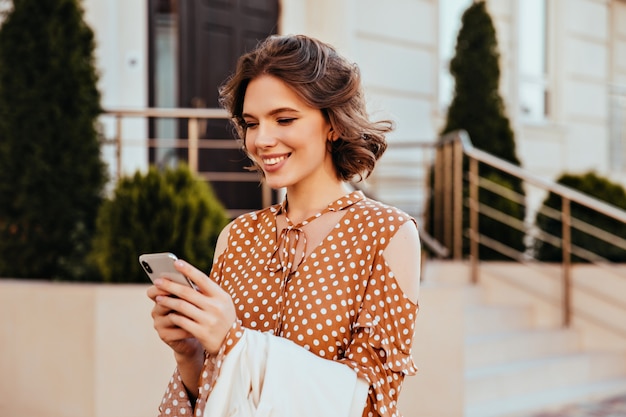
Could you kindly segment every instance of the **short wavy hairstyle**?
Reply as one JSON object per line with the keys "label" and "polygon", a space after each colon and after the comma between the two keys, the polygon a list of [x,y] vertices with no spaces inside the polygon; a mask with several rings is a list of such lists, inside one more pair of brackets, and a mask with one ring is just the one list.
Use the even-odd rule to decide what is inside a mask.
{"label": "short wavy hairstyle", "polygon": [[245,93],[250,81],[262,75],[271,75],[283,81],[291,88],[310,106],[321,110],[323,115],[329,122],[337,138],[328,144],[339,179],[344,181],[361,180],[368,177],[387,147],[385,135],[393,129],[393,122],[389,120],[369,121],[359,68],[340,55],[332,46],[313,38],[302,35],[273,35],[260,42],[255,49],[241,56],[237,63],[236,70],[219,89],[220,103],[230,114],[237,133],[245,145],[245,125],[242,116]]}

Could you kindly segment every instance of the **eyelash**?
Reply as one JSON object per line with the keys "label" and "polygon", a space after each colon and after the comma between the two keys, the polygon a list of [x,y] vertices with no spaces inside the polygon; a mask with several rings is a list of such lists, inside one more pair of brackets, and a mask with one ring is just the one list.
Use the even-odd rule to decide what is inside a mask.
{"label": "eyelash", "polygon": [[[254,128],[258,126],[258,123],[254,122],[246,122],[245,120],[241,122],[241,125],[244,130],[246,130]],[[277,123],[281,125],[287,125],[291,123],[297,119],[294,118],[279,118],[281,119],[277,119]]]}

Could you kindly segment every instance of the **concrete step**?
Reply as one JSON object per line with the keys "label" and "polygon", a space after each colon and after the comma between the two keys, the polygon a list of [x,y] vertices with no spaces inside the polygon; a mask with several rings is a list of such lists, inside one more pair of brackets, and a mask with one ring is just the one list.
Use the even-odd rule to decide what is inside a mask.
{"label": "concrete step", "polygon": [[464,301],[464,305],[468,307],[470,306],[483,305],[486,303],[484,292],[482,288],[477,286],[466,285],[463,289]]}
{"label": "concrete step", "polygon": [[623,395],[626,391],[626,377],[622,377],[591,383],[556,388],[549,390],[545,390],[531,394],[521,395],[483,403],[466,405],[463,417],[525,417],[536,416],[539,412],[543,413],[557,410],[569,405],[602,400],[617,395]]}
{"label": "concrete step", "polygon": [[477,368],[466,370],[465,376],[466,382],[466,405],[469,406],[496,401],[553,390],[609,380],[626,376],[626,355],[622,353],[610,352],[582,352],[566,355],[562,355]]}
{"label": "concrete step", "polygon": [[537,359],[543,357],[574,353],[580,351],[580,336],[577,331],[570,329],[542,329],[536,330],[507,331],[498,333],[473,335],[466,338],[465,359],[465,369],[470,369],[532,359]]}
{"label": "concrete step", "polygon": [[[494,290],[494,282],[483,281],[490,285],[479,285],[466,293],[465,302],[465,396],[464,417],[523,417],[582,401],[594,401],[626,392],[626,352],[608,352],[584,350],[580,330],[558,328],[558,322],[544,318],[545,313],[554,314],[541,304],[527,297],[520,297],[518,293],[508,293]],[[544,287],[554,285],[554,280],[538,279]],[[520,280],[526,284],[528,277],[527,272]]]}
{"label": "concrete step", "polygon": [[470,305],[465,308],[466,318],[465,327],[466,336],[474,336],[518,330],[526,330],[531,328],[532,324],[532,312],[530,308],[524,306],[502,305]]}

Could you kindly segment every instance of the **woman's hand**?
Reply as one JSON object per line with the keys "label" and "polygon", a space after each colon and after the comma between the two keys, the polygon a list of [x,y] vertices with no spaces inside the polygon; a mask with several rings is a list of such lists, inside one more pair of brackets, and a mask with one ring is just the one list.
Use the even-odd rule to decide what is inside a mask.
{"label": "woman's hand", "polygon": [[176,269],[196,284],[198,290],[177,283],[164,278],[155,280],[155,285],[148,289],[148,295],[155,303],[152,313],[155,328],[161,339],[173,349],[176,354],[189,358],[198,354],[198,350],[202,347],[210,354],[217,353],[236,318],[235,308],[230,295],[209,278],[201,271],[182,260],[177,260],[175,264]]}
{"label": "woman's hand", "polygon": [[147,293],[149,297],[155,302],[152,312],[153,324],[160,338],[178,355],[189,358],[196,357],[201,354],[203,349],[198,340],[188,332],[172,323],[170,316],[171,310],[163,306],[156,302],[157,297],[166,296],[170,295],[153,285],[148,288]]}

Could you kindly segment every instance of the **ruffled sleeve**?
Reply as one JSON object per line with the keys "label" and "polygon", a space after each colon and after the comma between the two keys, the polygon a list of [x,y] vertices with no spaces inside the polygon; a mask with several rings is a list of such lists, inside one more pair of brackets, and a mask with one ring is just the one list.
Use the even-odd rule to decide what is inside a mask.
{"label": "ruffled sleeve", "polygon": [[370,386],[368,400],[380,416],[398,416],[397,400],[404,376],[416,374],[417,370],[411,354],[411,348],[414,335],[414,325],[418,307],[402,293],[390,270],[386,269],[385,273],[371,278],[353,329],[353,338],[343,357],[340,361],[353,368],[359,376],[369,382]]}
{"label": "ruffled sleeve", "polygon": [[188,416],[194,416],[199,417],[203,415],[204,408],[207,399],[214,386],[219,374],[220,369],[226,356],[242,337],[243,333],[241,322],[237,320],[233,324],[218,353],[213,355],[205,354],[205,358],[198,385],[197,399],[194,406],[192,406],[188,393],[183,383],[178,369],[175,370],[164,395],[159,410],[159,417]]}
{"label": "ruffled sleeve", "polygon": [[[205,357],[198,385],[198,392],[195,393],[197,398],[195,404],[191,403],[188,393],[183,383],[178,369],[175,369],[174,373],[167,387],[161,403],[159,407],[159,417],[169,417],[202,416],[205,404],[208,397],[214,386],[224,359],[229,352],[241,338],[243,334],[243,328],[240,320],[236,320],[227,335],[220,349],[217,354],[211,355],[205,352]],[[213,264],[210,278],[219,283],[223,266],[224,253]]]}

